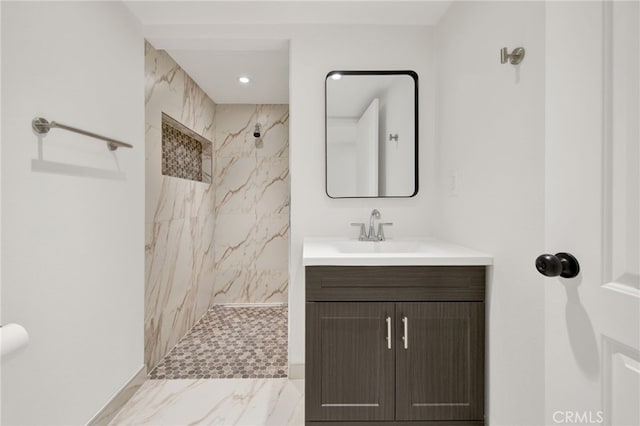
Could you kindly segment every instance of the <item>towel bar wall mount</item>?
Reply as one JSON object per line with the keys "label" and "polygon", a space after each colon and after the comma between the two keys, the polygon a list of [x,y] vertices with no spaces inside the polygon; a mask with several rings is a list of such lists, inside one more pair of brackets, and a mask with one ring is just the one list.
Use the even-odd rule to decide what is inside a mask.
{"label": "towel bar wall mount", "polygon": [[132,145],[121,141],[70,126],[54,121],[50,122],[44,118],[36,117],[32,121],[32,129],[39,135],[45,136],[51,128],[58,128],[105,141],[109,150],[114,151],[120,147],[133,148]]}

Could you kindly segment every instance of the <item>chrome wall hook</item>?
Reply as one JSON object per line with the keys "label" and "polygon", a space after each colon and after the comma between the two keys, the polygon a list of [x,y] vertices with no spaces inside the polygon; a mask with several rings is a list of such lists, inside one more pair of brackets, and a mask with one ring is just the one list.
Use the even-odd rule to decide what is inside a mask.
{"label": "chrome wall hook", "polygon": [[505,47],[501,49],[501,63],[506,64],[510,60],[510,64],[516,65],[520,64],[524,58],[525,54],[525,49],[522,47],[518,47],[514,49],[511,53],[508,53],[508,49]]}

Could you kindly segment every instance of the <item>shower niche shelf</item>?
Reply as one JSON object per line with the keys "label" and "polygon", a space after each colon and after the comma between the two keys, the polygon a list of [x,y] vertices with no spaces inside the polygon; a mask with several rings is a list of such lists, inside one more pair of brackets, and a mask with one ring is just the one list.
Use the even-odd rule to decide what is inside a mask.
{"label": "shower niche shelf", "polygon": [[212,169],[212,142],[182,124],[163,112],[162,117],[162,174],[168,176],[205,183],[211,183]]}

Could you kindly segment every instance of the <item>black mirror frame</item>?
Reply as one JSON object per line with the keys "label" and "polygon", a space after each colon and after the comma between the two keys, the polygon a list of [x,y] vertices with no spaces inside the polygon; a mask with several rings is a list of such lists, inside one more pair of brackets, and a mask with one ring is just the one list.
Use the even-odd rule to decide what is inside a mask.
{"label": "black mirror frame", "polygon": [[[419,162],[418,158],[419,150],[419,126],[418,121],[419,117],[418,108],[418,75],[415,71],[409,70],[364,71],[358,71],[335,70],[328,72],[325,78],[325,126],[324,124],[325,138],[325,194],[332,199],[351,199],[366,198],[370,199],[385,198],[411,198],[417,195],[419,188]],[[327,129],[327,83],[329,78],[334,74],[349,75],[409,75],[414,81],[414,105],[415,145],[415,170],[414,191],[411,195],[401,196],[378,196],[374,197],[368,196],[336,197],[329,195],[328,190],[328,152]]]}

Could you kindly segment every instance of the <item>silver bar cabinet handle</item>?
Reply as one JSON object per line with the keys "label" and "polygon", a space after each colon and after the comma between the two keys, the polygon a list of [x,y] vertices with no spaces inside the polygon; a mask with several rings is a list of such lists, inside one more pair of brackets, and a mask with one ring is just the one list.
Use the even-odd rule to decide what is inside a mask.
{"label": "silver bar cabinet handle", "polygon": [[404,328],[404,334],[402,338],[403,339],[404,349],[408,349],[408,319],[405,315],[402,319],[403,324]]}
{"label": "silver bar cabinet handle", "polygon": [[387,334],[386,338],[387,342],[387,348],[390,349],[392,348],[391,333],[391,319],[388,315],[386,319],[387,330]]}

